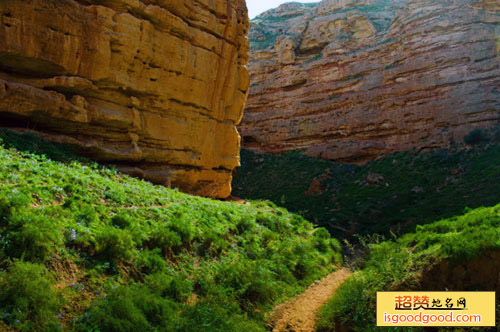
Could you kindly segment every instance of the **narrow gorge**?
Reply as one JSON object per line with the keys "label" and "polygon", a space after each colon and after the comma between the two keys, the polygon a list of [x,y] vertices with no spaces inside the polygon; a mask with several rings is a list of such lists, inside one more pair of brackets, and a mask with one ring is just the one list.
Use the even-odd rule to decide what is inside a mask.
{"label": "narrow gorge", "polygon": [[[0,0],[0,332],[378,332],[404,321],[398,330],[410,332],[497,331],[500,317],[500,285],[500,0],[325,0],[305,3],[263,0]],[[442,327],[440,316],[457,313],[480,321],[455,321]],[[410,321],[409,315],[436,317],[436,321]],[[387,299],[378,303],[379,291]]]}

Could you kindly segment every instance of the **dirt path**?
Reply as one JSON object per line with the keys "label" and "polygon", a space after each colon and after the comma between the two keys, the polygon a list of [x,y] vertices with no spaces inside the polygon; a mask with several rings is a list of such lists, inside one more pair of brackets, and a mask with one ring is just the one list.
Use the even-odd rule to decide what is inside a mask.
{"label": "dirt path", "polygon": [[295,299],[277,306],[270,317],[270,323],[274,332],[314,332],[317,319],[317,314],[322,306],[333,296],[339,285],[350,276],[350,270],[343,268],[328,275],[316,283],[310,286],[302,293],[298,295]]}

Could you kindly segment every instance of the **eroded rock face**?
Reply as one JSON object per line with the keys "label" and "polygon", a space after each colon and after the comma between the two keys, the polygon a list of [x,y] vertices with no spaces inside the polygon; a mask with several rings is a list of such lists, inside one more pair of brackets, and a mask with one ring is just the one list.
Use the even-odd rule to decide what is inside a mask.
{"label": "eroded rock face", "polygon": [[235,127],[241,119],[249,84],[249,78],[246,67],[249,47],[247,38],[248,20],[244,0],[33,0],[21,1],[8,0],[0,2],[0,125],[28,127],[41,132],[50,139],[78,145],[92,157],[102,162],[111,163],[129,173],[194,194],[223,198],[230,194],[231,171],[239,164],[240,137]]}
{"label": "eroded rock face", "polygon": [[296,149],[306,149],[308,155],[348,162],[364,162],[384,153],[415,148],[419,149],[448,147],[452,142],[462,142],[464,136],[473,129],[496,125],[500,118],[500,3],[496,0],[323,0],[319,5],[287,4],[263,14],[251,22],[250,37],[252,48],[249,69],[252,82],[246,110],[240,129],[245,147],[258,152],[278,152]]}

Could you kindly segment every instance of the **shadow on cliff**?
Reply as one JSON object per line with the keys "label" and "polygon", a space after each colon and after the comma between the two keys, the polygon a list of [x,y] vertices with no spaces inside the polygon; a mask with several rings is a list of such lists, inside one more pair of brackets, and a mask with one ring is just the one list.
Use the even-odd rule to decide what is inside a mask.
{"label": "shadow on cliff", "polygon": [[9,148],[14,148],[19,151],[31,153],[39,155],[43,155],[52,160],[63,162],[70,162],[76,160],[80,162],[91,162],[90,159],[82,157],[81,152],[73,146],[65,144],[55,143],[44,140],[43,138],[27,130],[15,131],[8,129],[0,128],[0,143]]}
{"label": "shadow on cliff", "polygon": [[491,144],[482,142],[466,149],[444,150],[419,154],[412,152],[405,152],[390,154],[362,166],[348,165],[308,157],[297,151],[272,155],[262,155],[243,150],[241,154],[242,164],[233,181],[233,194],[248,199],[267,199],[298,213],[318,225],[326,227],[335,236],[341,238],[349,238],[360,235],[380,234],[390,237],[415,230],[416,225],[423,224],[441,219],[463,214],[465,209],[483,206],[491,206],[500,202],[500,143]]}

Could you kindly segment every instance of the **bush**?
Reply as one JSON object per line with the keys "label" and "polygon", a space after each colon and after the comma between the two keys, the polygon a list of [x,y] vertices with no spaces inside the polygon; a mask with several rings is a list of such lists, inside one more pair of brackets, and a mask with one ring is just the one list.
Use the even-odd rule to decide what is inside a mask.
{"label": "bush", "polygon": [[176,212],[172,217],[169,223],[168,227],[173,231],[178,234],[183,244],[187,244],[193,240],[194,234],[194,228],[189,217],[185,215],[181,212]]}
{"label": "bush", "polygon": [[0,196],[0,221],[5,221],[18,211],[22,211],[22,209],[26,207],[30,203],[31,199],[29,196],[23,193],[19,193],[17,190],[13,190],[5,196]]}
{"label": "bush", "polygon": [[469,145],[477,145],[482,143],[488,141],[488,137],[482,129],[475,129],[471,131],[464,137],[464,142]]}
{"label": "bush", "polygon": [[247,217],[242,217],[238,222],[236,226],[239,234],[241,235],[242,234],[246,232],[251,232],[254,230],[255,226],[255,222]]}
{"label": "bush", "polygon": [[366,327],[373,326],[373,321],[376,317],[370,307],[371,301],[369,292],[372,291],[366,287],[366,282],[362,277],[354,276],[347,280],[337,289],[336,294],[320,311],[317,327],[318,332],[327,332],[334,331],[334,320],[330,317],[339,317],[341,324],[349,324],[355,321],[357,326],[364,326]]}
{"label": "bush", "polygon": [[492,138],[493,142],[498,143],[500,143],[500,126],[496,126],[498,127],[495,127],[493,131]]}
{"label": "bush", "polygon": [[163,273],[155,273],[147,276],[145,281],[152,291],[162,297],[169,297],[179,302],[183,302],[187,300],[193,291],[193,281],[183,274],[178,275],[174,276],[170,276]]}
{"label": "bush", "polygon": [[297,280],[306,280],[310,276],[314,275],[316,271],[317,267],[319,261],[315,251],[310,247],[306,244],[302,243],[298,243],[294,248],[294,256],[297,257],[295,265],[292,270],[292,272]]}
{"label": "bush", "polygon": [[197,240],[201,243],[199,253],[201,255],[205,255],[209,254],[214,257],[218,257],[228,246],[228,243],[226,239],[226,230],[215,226],[213,228],[209,228],[200,233]]}
{"label": "bush", "polygon": [[236,262],[221,267],[216,276],[215,283],[226,286],[239,300],[240,305],[244,307],[248,305],[264,305],[270,303],[281,292],[280,285],[276,280],[275,275],[266,267],[264,262],[245,260]]}
{"label": "bush", "polygon": [[156,248],[152,250],[146,249],[140,250],[135,258],[134,264],[138,270],[145,274],[150,274],[158,272],[164,272],[167,266],[165,258],[162,255],[161,248]]}
{"label": "bush", "polygon": [[75,200],[70,199],[65,202],[65,206],[68,201],[72,203],[68,203],[75,212],[76,216],[75,217],[76,221],[88,226],[94,223],[98,223],[100,219],[97,212],[96,212],[95,208],[89,205],[80,203],[79,200],[75,198]]}
{"label": "bush", "polygon": [[132,257],[135,244],[130,233],[111,226],[104,226],[96,236],[96,252],[101,259],[109,260],[116,264],[123,261],[129,261]]}
{"label": "bush", "polygon": [[111,220],[112,225],[119,228],[124,229],[128,227],[132,224],[133,220],[130,216],[124,213],[120,213],[112,217]]}
{"label": "bush", "polygon": [[97,305],[92,307],[86,314],[78,325],[78,330],[83,332],[90,331],[113,332],[130,332],[173,331],[177,318],[178,305],[169,300],[152,293],[150,289],[144,286],[136,285],[130,286],[119,286],[111,291],[106,297],[98,301]]}
{"label": "bush", "polygon": [[43,262],[50,258],[63,243],[63,237],[62,232],[55,221],[47,216],[28,210],[10,218],[7,233],[8,244],[6,251],[11,257],[22,258],[28,260],[38,260]]}
{"label": "bush", "polygon": [[237,315],[229,312],[220,305],[211,303],[197,303],[196,305],[187,308],[182,314],[180,323],[176,331],[183,332],[201,331],[206,332],[240,332],[244,331],[263,332],[266,330],[242,315]]}
{"label": "bush", "polygon": [[314,233],[315,244],[314,244],[316,248],[317,249],[321,252],[325,253],[326,252],[330,249],[331,241],[330,236],[328,232],[325,228],[317,228]]}
{"label": "bush", "polygon": [[174,248],[181,247],[182,243],[181,237],[169,227],[166,224],[162,223],[155,228],[152,232],[147,243],[148,247],[153,248],[160,248],[165,256],[169,252]]}
{"label": "bush", "polygon": [[25,262],[17,261],[10,266],[7,272],[0,272],[0,316],[6,323],[11,325],[22,331],[58,331],[57,315],[63,304],[62,298],[58,292],[53,288],[54,279],[44,266]]}

